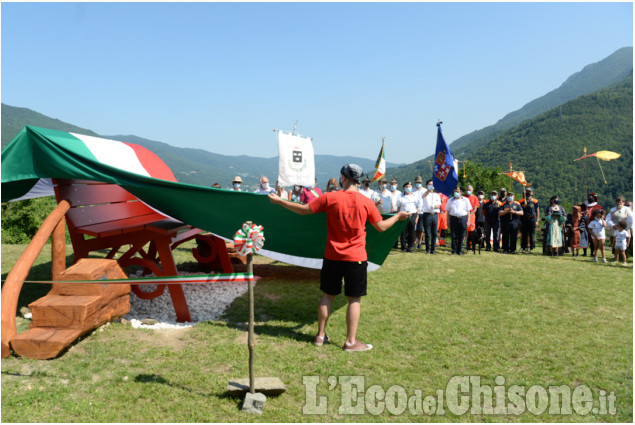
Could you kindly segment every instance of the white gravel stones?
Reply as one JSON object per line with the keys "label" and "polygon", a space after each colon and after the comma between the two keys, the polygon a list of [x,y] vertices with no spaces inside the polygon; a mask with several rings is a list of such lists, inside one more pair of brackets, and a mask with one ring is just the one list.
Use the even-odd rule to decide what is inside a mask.
{"label": "white gravel stones", "polygon": [[[133,328],[154,329],[176,329],[190,327],[201,321],[219,320],[224,312],[234,300],[247,292],[248,288],[248,282],[211,282],[202,284],[188,284],[182,285],[185,296],[193,322],[177,323],[176,317],[167,286],[161,296],[151,300],[140,299],[131,290],[130,297],[131,310],[124,318],[129,319]],[[156,319],[158,323],[151,325],[142,324],[141,320],[146,318]],[[144,285],[140,287],[144,292],[150,292],[155,289],[157,285]],[[179,275],[199,275],[202,273],[194,273],[180,272]],[[130,279],[140,277],[139,275],[129,275]]]}

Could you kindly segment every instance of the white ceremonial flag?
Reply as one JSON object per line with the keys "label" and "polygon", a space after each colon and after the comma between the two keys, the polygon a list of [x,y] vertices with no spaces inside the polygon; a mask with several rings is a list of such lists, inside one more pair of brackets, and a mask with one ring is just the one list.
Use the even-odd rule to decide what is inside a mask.
{"label": "white ceremonial flag", "polygon": [[279,172],[278,176],[279,186],[288,187],[295,185],[306,186],[315,184],[315,172],[314,153],[312,143],[310,138],[289,134],[279,130],[278,135],[279,159]]}

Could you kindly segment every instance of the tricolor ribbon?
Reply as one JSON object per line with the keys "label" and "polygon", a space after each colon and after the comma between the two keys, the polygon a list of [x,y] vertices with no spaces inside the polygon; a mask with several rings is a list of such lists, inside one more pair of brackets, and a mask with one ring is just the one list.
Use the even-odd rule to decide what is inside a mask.
{"label": "tricolor ribbon", "polygon": [[234,246],[237,253],[244,256],[250,253],[254,254],[262,248],[265,239],[263,230],[263,226],[259,226],[255,224],[249,225],[245,222],[236,233],[234,237]]}
{"label": "tricolor ribbon", "polygon": [[219,282],[245,282],[249,280],[256,280],[260,278],[255,276],[251,273],[232,273],[230,274],[198,275],[180,276],[164,276],[141,278],[114,279],[78,280],[67,281],[61,280],[52,281],[48,280],[24,280],[23,283],[57,284],[61,283],[74,284],[119,284],[142,285],[169,284],[199,284]]}

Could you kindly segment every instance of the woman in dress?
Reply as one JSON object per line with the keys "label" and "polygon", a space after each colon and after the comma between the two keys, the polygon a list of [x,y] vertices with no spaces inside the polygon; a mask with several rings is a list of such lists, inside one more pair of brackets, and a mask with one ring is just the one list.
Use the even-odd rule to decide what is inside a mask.
{"label": "woman in dress", "polygon": [[557,205],[548,209],[548,214],[545,218],[545,222],[547,223],[546,234],[546,245],[551,256],[556,256],[559,248],[563,246],[564,237],[563,236],[562,225],[566,220],[558,206]]}

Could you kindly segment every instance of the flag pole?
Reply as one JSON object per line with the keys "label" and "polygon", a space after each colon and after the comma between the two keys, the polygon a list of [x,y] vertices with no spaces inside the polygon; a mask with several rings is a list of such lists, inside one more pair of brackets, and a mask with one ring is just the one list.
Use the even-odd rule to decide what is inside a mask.
{"label": "flag pole", "polygon": [[[584,196],[586,199],[586,197],[589,193],[589,183],[586,176],[586,161],[584,161],[584,192],[585,192]],[[586,145],[584,148],[584,155],[586,155]]]}
{"label": "flag pole", "polygon": [[510,159],[510,166],[509,164],[510,170],[510,177],[509,175],[510,181],[510,192],[513,192],[513,180],[511,176],[512,172],[513,172],[512,167],[512,162]]}

